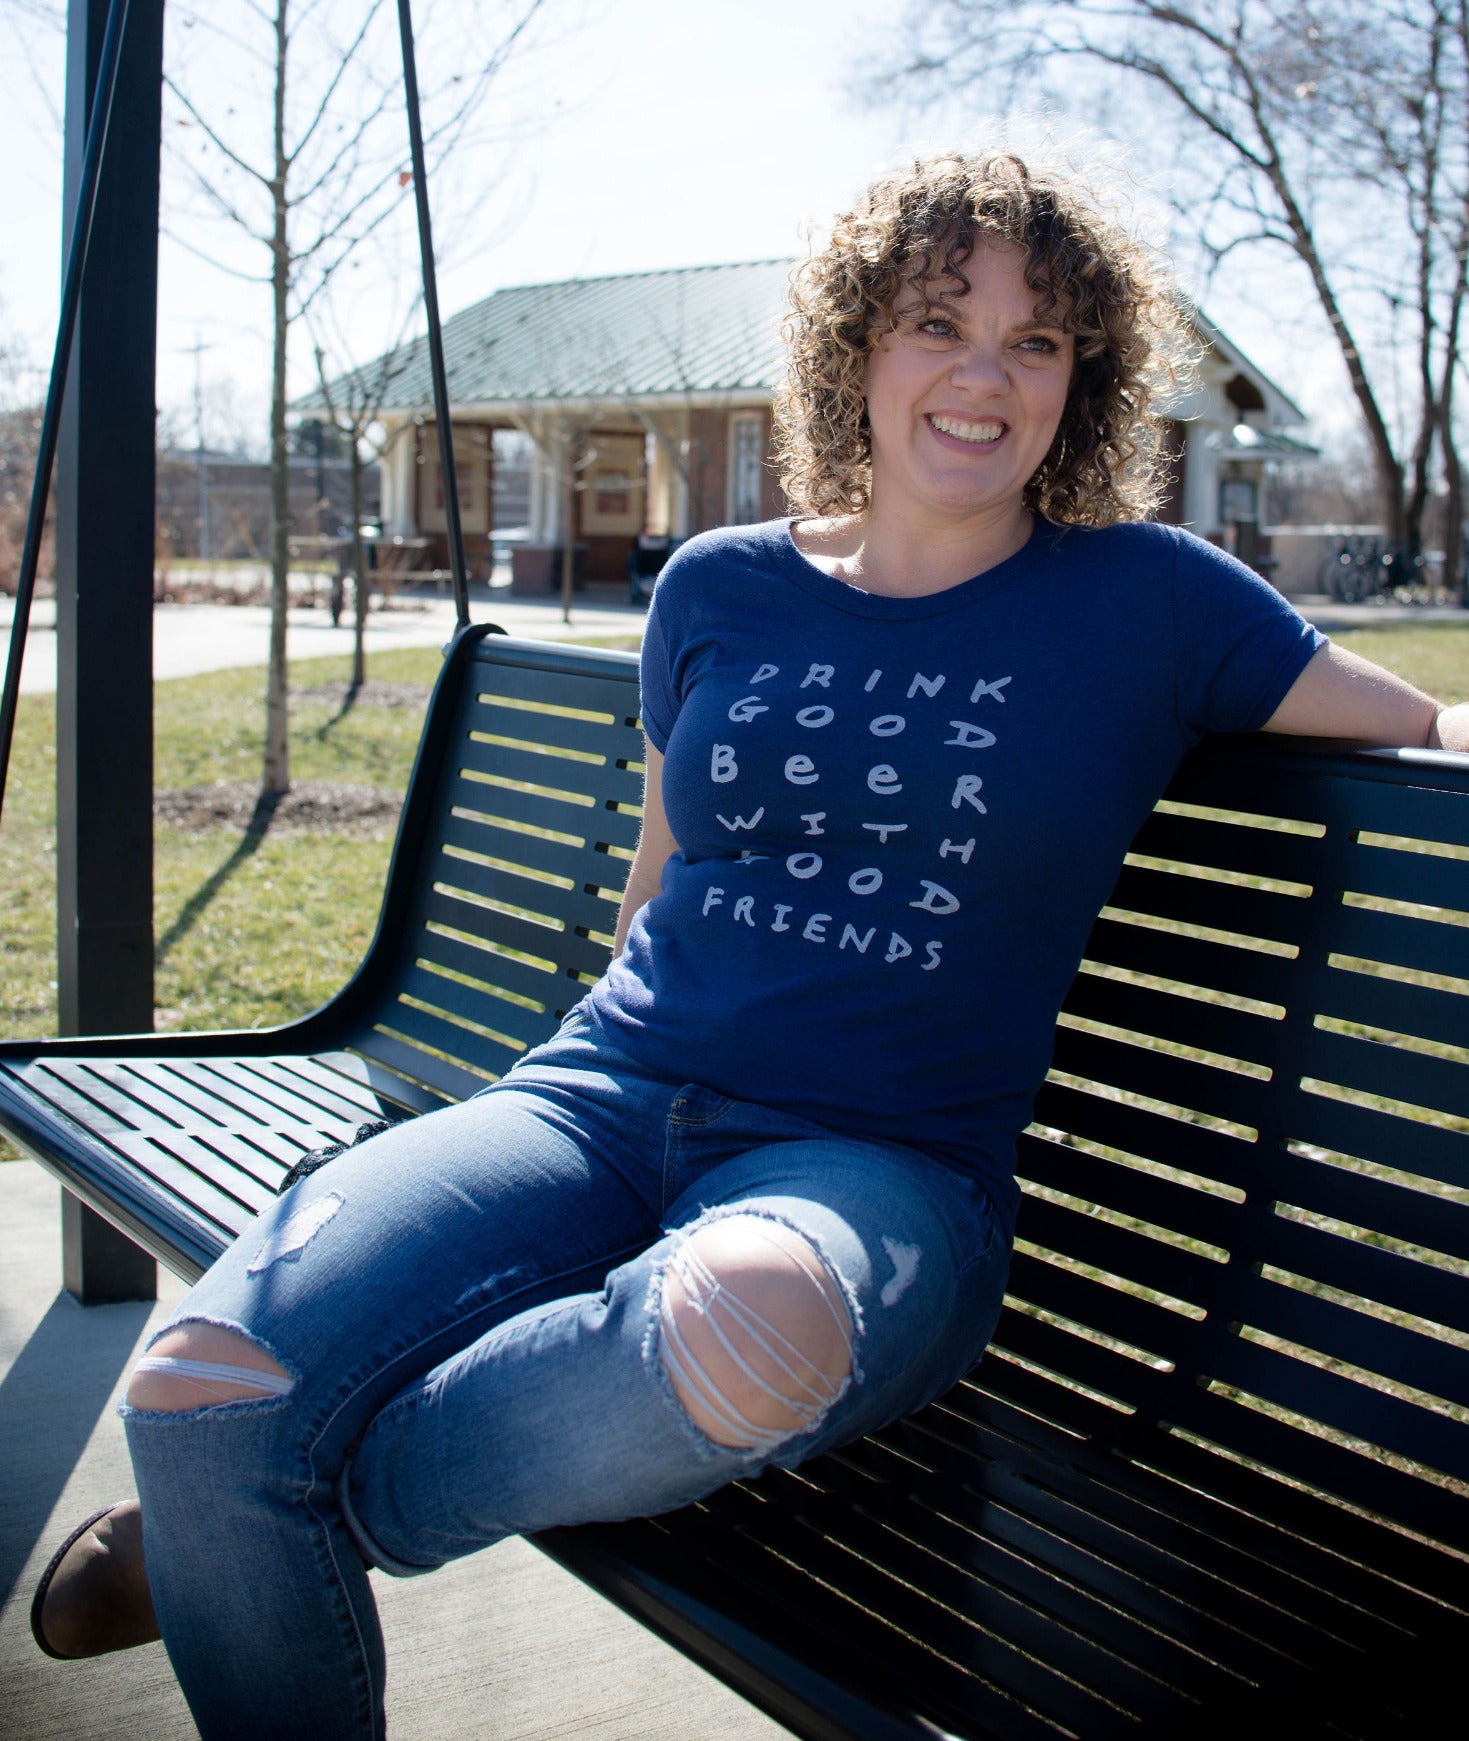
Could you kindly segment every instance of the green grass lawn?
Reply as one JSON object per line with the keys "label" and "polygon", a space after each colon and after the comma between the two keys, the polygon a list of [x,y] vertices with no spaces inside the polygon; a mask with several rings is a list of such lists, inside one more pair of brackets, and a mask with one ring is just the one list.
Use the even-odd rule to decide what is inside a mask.
{"label": "green grass lawn", "polygon": [[[346,979],[371,941],[392,835],[271,833],[257,839],[238,827],[194,833],[161,822],[155,829],[155,937],[170,942],[158,964],[156,995],[159,1027],[263,1026],[283,1021],[322,1002]],[[0,943],[0,1031],[10,1036],[56,1031],[54,705],[49,695],[22,700],[0,841],[0,883],[9,893]],[[342,658],[295,663],[291,723],[293,778],[344,783],[401,791],[405,788],[421,725],[422,705],[359,706],[341,716],[349,663]],[[162,790],[259,778],[263,724],[263,673],[246,668],[159,683],[155,703],[155,785]],[[425,700],[440,660],[434,649],[377,654],[369,668],[372,683],[416,686]]]}
{"label": "green grass lawn", "polygon": [[1331,637],[1334,643],[1403,676],[1443,702],[1451,704],[1469,700],[1469,611],[1465,624],[1406,625],[1338,632]]}

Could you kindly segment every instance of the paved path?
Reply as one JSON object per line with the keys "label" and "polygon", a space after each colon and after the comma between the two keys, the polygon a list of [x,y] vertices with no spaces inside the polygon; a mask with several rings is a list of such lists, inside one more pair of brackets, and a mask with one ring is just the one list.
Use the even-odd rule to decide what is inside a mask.
{"label": "paved path", "polygon": [[[269,611],[266,606],[190,604],[158,606],[154,613],[154,674],[158,680],[239,666],[265,665],[268,659]],[[495,621],[514,635],[551,640],[597,636],[640,636],[647,614],[640,608],[623,605],[573,606],[571,625],[564,624],[557,602],[493,596],[472,601],[472,621]],[[454,608],[449,600],[397,600],[390,609],[369,615],[367,653],[402,647],[442,646],[454,631]],[[288,659],[350,653],[353,642],[351,626],[333,627],[326,609],[292,608],[288,618]],[[50,693],[56,688],[56,649],[54,601],[38,599],[33,610],[22,677],[22,693]],[[7,647],[13,603],[0,597],[0,649]]]}
{"label": "paved path", "polygon": [[1422,606],[1374,603],[1344,604],[1333,601],[1325,595],[1305,595],[1293,598],[1292,603],[1313,624],[1327,634],[1349,629],[1429,626],[1436,624],[1469,626],[1469,610],[1451,606]]}
{"label": "paved path", "polygon": [[[56,1663],[36,1651],[27,1627],[30,1594],[56,1540],[88,1513],[131,1491],[131,1477],[115,1405],[140,1345],[183,1293],[182,1284],[164,1275],[159,1304],[80,1308],[60,1289],[59,1188],[37,1165],[0,1162],[0,1629],[0,1735],[7,1741],[187,1741],[196,1735],[160,1644],[90,1662]],[[543,1741],[554,1736],[589,1741],[779,1741],[785,1732],[523,1542],[515,1538],[427,1577],[400,1581],[373,1576],[388,1645],[388,1721],[392,1741]]]}

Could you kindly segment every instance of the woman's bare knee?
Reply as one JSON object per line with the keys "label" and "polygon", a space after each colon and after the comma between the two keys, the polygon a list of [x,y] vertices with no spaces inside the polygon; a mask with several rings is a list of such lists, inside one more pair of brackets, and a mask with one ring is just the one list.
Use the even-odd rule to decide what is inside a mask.
{"label": "woman's bare knee", "polygon": [[852,1322],[839,1287],[809,1241],[787,1225],[756,1215],[732,1215],[703,1224],[676,1247],[668,1266],[660,1311],[661,1359],[677,1397],[696,1426],[715,1443],[738,1449],[767,1448],[815,1424],[841,1393],[853,1369]]}
{"label": "woman's bare knee", "polygon": [[126,1395],[127,1406],[144,1411],[182,1412],[221,1403],[244,1401],[286,1394],[294,1382],[274,1358],[239,1330],[193,1321],[167,1330],[136,1365]]}

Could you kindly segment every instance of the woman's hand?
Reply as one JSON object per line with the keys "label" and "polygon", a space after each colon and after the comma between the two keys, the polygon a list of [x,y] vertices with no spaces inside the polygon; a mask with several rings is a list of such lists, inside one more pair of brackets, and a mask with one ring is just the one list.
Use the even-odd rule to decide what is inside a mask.
{"label": "woman's hand", "polygon": [[1405,680],[1344,649],[1329,644],[1316,653],[1264,727],[1265,731],[1315,737],[1335,737],[1386,746],[1422,747],[1469,751],[1469,703],[1446,708]]}
{"label": "woman's hand", "polygon": [[662,789],[663,755],[645,738],[645,783],[642,824],[638,844],[619,911],[613,951],[614,959],[622,954],[633,915],[659,891],[663,867],[678,845],[669,827],[664,809]]}

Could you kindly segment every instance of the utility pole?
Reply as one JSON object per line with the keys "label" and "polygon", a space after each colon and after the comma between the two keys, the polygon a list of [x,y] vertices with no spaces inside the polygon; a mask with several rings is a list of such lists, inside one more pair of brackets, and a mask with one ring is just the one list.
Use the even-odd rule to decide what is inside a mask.
{"label": "utility pole", "polygon": [[184,348],[186,353],[194,356],[194,405],[196,428],[196,464],[198,503],[198,545],[200,558],[206,562],[212,559],[208,474],[203,419],[202,396],[202,353],[214,346],[205,344],[196,329],[194,345]]}

